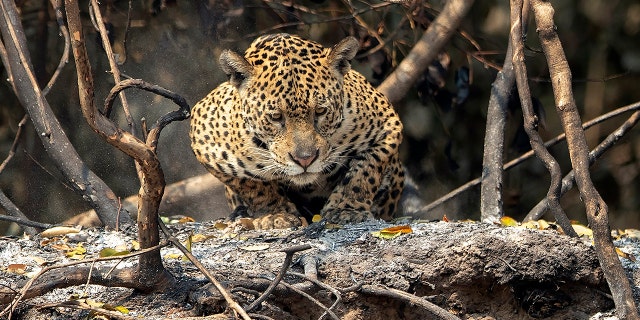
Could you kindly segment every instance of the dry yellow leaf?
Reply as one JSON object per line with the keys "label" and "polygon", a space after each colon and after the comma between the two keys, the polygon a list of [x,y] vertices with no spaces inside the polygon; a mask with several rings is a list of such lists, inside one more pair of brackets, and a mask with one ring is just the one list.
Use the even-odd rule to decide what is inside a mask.
{"label": "dry yellow leaf", "polygon": [[513,227],[518,226],[519,224],[516,220],[508,216],[504,216],[500,218],[500,223],[502,226]]}
{"label": "dry yellow leaf", "polygon": [[80,260],[84,259],[86,253],[86,249],[82,246],[82,243],[78,243],[75,247],[70,250],[69,250],[64,254],[69,258],[75,260]]}
{"label": "dry yellow leaf", "polygon": [[176,253],[170,253],[163,256],[167,259],[180,259],[184,256],[182,254]]}
{"label": "dry yellow leaf", "polygon": [[208,239],[209,237],[199,233],[191,236],[191,241],[194,243],[198,242],[202,242]]}
{"label": "dry yellow leaf", "polygon": [[616,252],[619,256],[634,262],[636,261],[636,257],[631,254],[625,252],[620,249],[621,248],[616,247],[615,250]]}
{"label": "dry yellow leaf", "polygon": [[532,229],[539,229],[539,225],[536,221],[528,220],[530,221],[523,222],[520,226],[521,228]]}
{"label": "dry yellow leaf", "polygon": [[550,225],[546,220],[541,219],[539,220],[538,221],[538,225],[540,230],[545,230],[549,229]]}
{"label": "dry yellow leaf", "polygon": [[191,222],[195,222],[195,218],[194,220],[193,218],[188,216],[185,216],[181,218],[178,221],[178,223],[184,224],[185,223]]}
{"label": "dry yellow leaf", "polygon": [[40,233],[40,236],[46,238],[50,238],[63,235],[80,232],[80,229],[71,227],[61,226],[56,226],[58,227],[54,227],[47,229]]}
{"label": "dry yellow leaf", "polygon": [[380,238],[388,240],[393,239],[401,235],[401,234],[412,233],[412,228],[408,225],[402,225],[400,226],[396,226],[383,229],[379,231],[376,231],[372,232],[372,236]]}
{"label": "dry yellow leaf", "polygon": [[217,230],[222,230],[228,227],[228,224],[227,224],[223,222],[216,222],[214,226]]}
{"label": "dry yellow leaf", "polygon": [[579,237],[586,236],[590,238],[593,237],[593,233],[591,229],[579,224],[572,224],[572,226],[574,230],[578,235]]}
{"label": "dry yellow leaf", "polygon": [[9,264],[7,267],[6,271],[10,273],[19,274],[24,274],[26,270],[27,266],[26,264]]}

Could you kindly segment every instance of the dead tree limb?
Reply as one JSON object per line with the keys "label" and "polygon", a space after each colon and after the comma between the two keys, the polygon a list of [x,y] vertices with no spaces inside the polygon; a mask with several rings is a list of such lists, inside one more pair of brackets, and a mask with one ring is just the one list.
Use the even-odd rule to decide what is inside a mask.
{"label": "dead tree limb", "polygon": [[64,39],[64,47],[62,55],[60,59],[57,67],[46,86],[44,87],[42,91],[44,95],[47,95],[50,90],[53,86],[58,78],[63,68],[68,62],[69,55],[70,49],[70,39],[68,31],[64,22],[64,18],[61,6],[62,0],[50,0],[53,7],[55,13],[56,19],[60,32]]}
{"label": "dead tree limb", "polygon": [[551,179],[549,188],[546,196],[549,202],[549,206],[557,222],[565,233],[576,238],[577,234],[573,229],[569,220],[560,205],[559,200],[561,187],[562,173],[559,164],[546,148],[538,132],[538,117],[534,112],[528,83],[527,72],[524,57],[524,43],[523,39],[525,36],[523,26],[525,22],[522,21],[523,15],[523,0],[511,0],[511,23],[510,38],[513,45],[513,54],[512,58],[516,77],[516,81],[524,119],[524,128],[528,136],[532,148],[536,156],[541,160],[548,171]]}
{"label": "dead tree limb", "polygon": [[159,221],[159,226],[167,238],[167,240],[175,246],[194,264],[216,288],[224,298],[230,308],[234,310],[242,319],[247,320],[251,319],[247,313],[232,297],[225,288],[204,266],[178,239],[174,236],[162,221]]}
{"label": "dead tree limb", "polygon": [[442,49],[452,36],[471,7],[474,1],[472,0],[451,0],[446,2],[443,10],[423,34],[421,38],[397,67],[378,87],[379,91],[386,95],[386,96],[392,104],[397,102],[402,99],[418,78]]}
{"label": "dead tree limb", "polygon": [[[627,133],[632,128],[637,124],[640,119],[640,112],[636,111],[620,126],[606,137],[600,144],[589,153],[589,164],[591,165],[599,158]],[[546,197],[538,203],[528,214],[525,218],[524,221],[540,219],[548,207],[548,203]],[[561,196],[573,188],[575,180],[575,173],[573,169],[562,179]],[[640,106],[640,102],[633,105],[637,105]]]}
{"label": "dead tree limb", "polygon": [[[435,200],[420,209],[421,212],[428,212],[453,199],[464,192],[476,186],[482,182],[482,178],[476,178],[464,184]],[[595,125],[625,113],[633,111],[640,110],[640,101],[626,106],[618,108],[598,117],[586,122],[582,125],[582,129],[585,130]],[[531,150],[512,160],[503,165],[503,171],[509,170],[534,156],[533,150]],[[562,133],[552,139],[545,142],[545,148],[549,148],[565,140],[566,136]],[[619,129],[615,131],[620,133],[616,140],[621,138],[628,130],[621,132],[618,131]],[[609,148],[610,144],[605,150]]]}
{"label": "dead tree limb", "polygon": [[[117,94],[126,88],[134,87],[153,92],[169,98],[178,104],[179,110],[170,113],[160,118],[149,134],[146,142],[140,140],[130,133],[121,129],[105,116],[97,110],[94,100],[94,90],[93,79],[83,33],[78,4],[76,1],[66,0],[65,4],[67,20],[71,36],[74,59],[76,66],[81,108],[85,119],[93,130],[109,143],[134,159],[139,165],[141,172],[141,186],[139,194],[138,215],[137,220],[139,232],[138,236],[142,248],[153,247],[159,243],[158,209],[163,193],[165,185],[164,175],[156,152],[157,140],[161,130],[172,121],[186,119],[189,115],[189,107],[185,100],[160,87],[147,84],[140,80],[127,80],[117,83],[105,101],[105,104],[110,105]],[[173,277],[164,269],[159,252],[153,251],[140,256],[137,274],[141,282],[158,290],[163,290],[170,287],[174,281]]]}
{"label": "dead tree limb", "polygon": [[589,151],[584,132],[581,128],[581,121],[572,91],[572,75],[561,44],[557,34],[553,18],[554,10],[550,2],[538,0],[531,0],[531,8],[534,14],[538,34],[549,68],[557,113],[559,114],[567,139],[570,158],[575,174],[575,180],[585,205],[588,221],[593,231],[594,245],[597,256],[610,287],[616,307],[617,316],[623,319],[640,319],[633,297],[629,281],[623,269],[612,242],[610,229],[608,221],[608,207],[594,186],[590,176],[589,167]]}
{"label": "dead tree limb", "polygon": [[0,206],[7,214],[7,216],[3,215],[0,215],[0,220],[4,221],[8,221],[16,223],[21,226],[23,226],[24,232],[30,235],[34,235],[38,233],[38,230],[35,228],[42,229],[47,228],[52,226],[52,225],[31,221],[4,193],[1,189],[0,192]]}
{"label": "dead tree limb", "polygon": [[509,98],[512,92],[515,81],[515,77],[512,60],[512,42],[509,41],[502,70],[496,75],[496,79],[492,84],[491,93],[487,113],[487,118],[486,131],[484,141],[482,174],[481,183],[481,196],[480,201],[481,221],[490,223],[499,221],[503,214],[502,186],[503,184],[503,166],[504,134],[507,115],[507,109]]}
{"label": "dead tree limb", "polygon": [[[113,266],[103,266],[95,267],[95,262],[102,262],[114,260],[122,260],[133,257],[143,255],[148,252],[157,251],[168,244],[166,241],[155,246],[132,253],[117,256],[101,257],[48,266],[44,268],[36,275],[28,280],[19,291],[0,291],[0,304],[8,304],[0,313],[0,317],[9,312],[9,320],[13,311],[22,300],[42,295],[56,288],[63,288],[80,285],[85,285],[88,283],[107,286],[117,286],[121,287],[132,288],[143,291],[149,291],[154,289],[154,287],[144,287],[146,284],[139,282],[139,276],[135,273],[128,269],[122,269],[114,272]],[[77,266],[82,264],[92,264],[89,266]]]}
{"label": "dead tree limb", "polygon": [[[8,65],[7,70],[11,72],[10,78],[15,89],[17,97],[30,116],[47,153],[57,167],[75,191],[83,197],[96,211],[102,222],[107,226],[115,228],[118,211],[118,204],[117,197],[105,183],[86,166],[66,136],[61,126],[39,88],[33,71],[33,67],[29,57],[25,36],[17,9],[14,1],[0,0],[0,27],[8,58]],[[130,223],[131,219],[126,214],[121,217],[121,222]]]}

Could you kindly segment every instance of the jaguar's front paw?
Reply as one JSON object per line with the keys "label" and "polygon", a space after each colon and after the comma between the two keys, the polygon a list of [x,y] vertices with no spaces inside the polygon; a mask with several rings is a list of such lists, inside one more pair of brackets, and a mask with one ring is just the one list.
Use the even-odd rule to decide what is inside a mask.
{"label": "jaguar's front paw", "polygon": [[342,225],[350,223],[355,223],[362,222],[368,220],[373,219],[372,213],[368,211],[362,211],[351,209],[331,209],[323,211],[322,217],[330,223],[338,224]]}
{"label": "jaguar's front paw", "polygon": [[259,217],[253,220],[253,224],[255,229],[284,229],[294,227],[306,227],[308,224],[306,220],[302,217],[293,214],[285,213],[280,213],[276,214],[270,214]]}

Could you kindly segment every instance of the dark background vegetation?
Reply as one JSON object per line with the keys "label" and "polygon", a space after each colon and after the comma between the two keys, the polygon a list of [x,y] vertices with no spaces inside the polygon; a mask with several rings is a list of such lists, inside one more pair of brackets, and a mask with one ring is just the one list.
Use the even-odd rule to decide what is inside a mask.
{"label": "dark background vegetation", "polygon": [[[317,0],[311,1],[132,1],[130,32],[126,32],[129,1],[102,1],[102,10],[112,32],[114,48],[123,62],[119,69],[126,75],[160,85],[182,95],[192,105],[226,78],[216,64],[221,50],[227,48],[243,51],[254,38],[264,33],[281,32],[296,33],[329,46],[351,34],[362,40],[363,49],[353,66],[377,85],[409,50],[442,7],[441,1],[397,3]],[[405,125],[405,142],[402,148],[404,162],[423,189],[427,203],[481,174],[485,115],[492,83],[506,51],[509,28],[509,7],[506,1],[478,1],[431,71],[402,102],[395,105]],[[640,99],[640,3],[632,1],[569,0],[554,2],[558,32],[573,73],[575,98],[585,120]],[[17,154],[0,176],[0,187],[33,221],[56,222],[88,209],[88,205],[68,187],[46,155],[32,126],[28,125],[20,142]],[[69,62],[47,98],[72,142],[88,165],[121,197],[135,194],[139,186],[132,160],[104,142],[90,130],[80,112],[74,66]],[[638,131],[634,130],[592,167],[593,180],[610,208],[612,228],[640,228],[639,170],[640,142]],[[39,79],[46,83],[58,63],[64,45],[48,1],[24,0],[18,2]],[[506,214],[520,219],[547,193],[548,173],[538,160],[530,160],[506,173],[504,184]],[[187,122],[173,124],[164,130],[159,147],[159,154],[168,184],[206,172],[193,156],[189,146]],[[525,44],[532,93],[545,116],[541,134],[546,140],[562,132],[554,110],[552,92],[544,57],[532,28]],[[3,80],[0,86],[0,160],[6,156],[24,112],[11,90],[10,84]],[[88,43],[96,84],[96,98],[100,104],[113,84],[107,60],[87,14],[85,21],[87,39],[97,39]],[[150,123],[173,107],[170,102],[140,91],[129,91],[127,95],[135,119],[146,118]],[[431,218],[479,218],[479,188],[475,188],[440,208]],[[508,160],[529,149],[528,140],[520,127],[521,115],[516,104],[510,109],[506,156]],[[587,223],[576,191],[563,196],[562,204],[571,218]],[[625,119],[621,117],[608,121],[586,133],[591,148]],[[462,91],[455,74],[468,68],[471,79],[468,98],[461,104],[452,102]],[[551,149],[566,173],[571,168],[565,143]],[[175,212],[204,219],[216,216],[216,208],[209,212]],[[370,51],[379,44],[374,32],[384,41],[382,50]],[[88,13],[86,1],[81,1],[81,9]],[[1,78],[6,79],[4,67],[0,66]]]}

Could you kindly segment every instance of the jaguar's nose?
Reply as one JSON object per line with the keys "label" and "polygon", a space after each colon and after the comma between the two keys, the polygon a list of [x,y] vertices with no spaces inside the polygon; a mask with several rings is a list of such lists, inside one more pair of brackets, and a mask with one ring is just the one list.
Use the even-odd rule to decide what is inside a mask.
{"label": "jaguar's nose", "polygon": [[318,157],[319,153],[319,149],[315,149],[314,151],[308,150],[298,150],[293,154],[289,153],[290,158],[297,164],[306,170]]}

